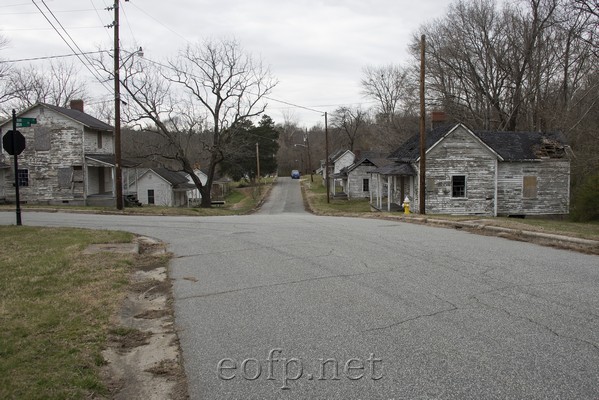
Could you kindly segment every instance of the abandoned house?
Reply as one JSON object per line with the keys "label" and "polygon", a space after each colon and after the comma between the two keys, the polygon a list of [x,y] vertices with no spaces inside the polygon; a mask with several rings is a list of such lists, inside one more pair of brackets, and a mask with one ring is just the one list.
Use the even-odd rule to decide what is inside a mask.
{"label": "abandoned house", "polygon": [[372,152],[357,152],[356,161],[352,164],[343,168],[333,176],[336,180],[340,180],[344,193],[348,199],[360,199],[369,198],[372,192],[370,188],[372,179],[371,172],[376,169],[392,163],[392,161],[384,157],[380,154]]}
{"label": "abandoned house", "polygon": [[[524,216],[531,215],[567,214],[569,210],[570,186],[570,150],[563,136],[558,133],[520,132],[494,132],[472,131],[461,124],[437,127],[426,134],[426,146],[425,205],[427,213],[440,214],[467,214]],[[407,196],[411,203],[411,210],[417,212],[419,201],[419,168],[420,154],[419,135],[414,135],[388,157],[395,163],[373,170],[372,175],[373,206],[379,209],[392,210],[392,204],[401,205]]]}
{"label": "abandoned house", "polygon": [[191,199],[191,192],[196,188],[194,184],[189,182],[188,175],[182,172],[175,172],[162,167],[149,168],[139,171],[140,172],[136,178],[127,180],[127,193],[136,195],[138,201],[144,205],[152,205],[178,207],[183,206],[188,206]]}
{"label": "abandoned house", "polygon": [[[66,108],[40,103],[18,113],[17,117],[26,118],[35,118],[38,122],[28,127],[18,128],[26,140],[26,148],[19,157],[18,179],[20,190],[20,200],[25,203],[86,205],[111,206],[115,204],[115,159],[113,141],[113,127],[85,113],[83,101],[75,100],[70,103],[70,108]],[[12,157],[3,151],[1,161],[5,167],[0,169],[0,180],[1,194],[9,201],[14,201],[15,197],[14,183],[15,179],[12,164]],[[12,129],[12,118],[0,124],[2,135]]]}

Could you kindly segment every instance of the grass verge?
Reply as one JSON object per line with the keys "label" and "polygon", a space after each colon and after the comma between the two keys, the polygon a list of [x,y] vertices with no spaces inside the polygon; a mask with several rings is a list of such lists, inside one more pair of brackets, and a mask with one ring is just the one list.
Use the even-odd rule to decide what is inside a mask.
{"label": "grass verge", "polygon": [[94,398],[108,393],[99,374],[100,368],[104,363],[101,353],[107,338],[110,317],[116,312],[128,283],[129,272],[135,263],[135,255],[103,252],[89,255],[81,253],[89,244],[130,242],[134,235],[122,232],[92,231],[83,229],[16,227],[0,227],[0,327],[0,399],[53,398],[73,399]]}
{"label": "grass verge", "polygon": [[303,177],[301,181],[306,203],[311,212],[320,215],[329,215],[346,216],[359,215],[370,212],[369,199],[347,200],[339,200],[333,199],[331,195],[327,204],[326,192],[326,188],[323,184],[321,175],[314,175],[312,181],[309,176]]}
{"label": "grass verge", "polygon": [[[23,210],[55,211],[72,212],[81,212],[99,214],[118,214],[141,215],[182,216],[215,216],[242,215],[252,212],[261,201],[272,185],[273,179],[263,179],[259,190],[254,186],[250,186],[241,188],[232,188],[225,200],[225,205],[221,206],[215,206],[211,208],[187,207],[173,207],[146,205],[142,207],[127,207],[122,211],[118,211],[114,208],[110,207],[91,207],[60,205],[45,205],[27,204],[21,206]],[[14,205],[0,205],[0,211],[14,211]]]}

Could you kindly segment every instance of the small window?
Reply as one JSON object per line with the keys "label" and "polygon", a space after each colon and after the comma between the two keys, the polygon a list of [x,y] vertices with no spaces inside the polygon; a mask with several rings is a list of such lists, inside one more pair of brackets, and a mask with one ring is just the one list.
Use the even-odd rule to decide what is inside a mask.
{"label": "small window", "polygon": [[455,198],[462,198],[466,197],[466,176],[462,175],[455,175],[457,176],[452,176],[452,197]]}
{"label": "small window", "polygon": [[369,190],[369,180],[370,179],[367,178],[363,179],[363,190],[364,192],[368,192]]}
{"label": "small window", "polygon": [[28,169],[18,169],[17,178],[18,183],[19,187],[25,187],[29,186],[28,182],[29,180],[28,173]]}
{"label": "small window", "polygon": [[523,195],[523,198],[528,198],[533,199],[537,197],[537,177],[535,176],[524,176],[523,179],[523,187],[522,191]]}
{"label": "small window", "polygon": [[103,136],[101,132],[98,132],[97,135],[97,147],[98,149],[102,149],[103,144],[102,143],[102,136]]}
{"label": "small window", "polygon": [[154,190],[152,189],[151,189],[147,191],[148,199],[148,204],[155,204]]}

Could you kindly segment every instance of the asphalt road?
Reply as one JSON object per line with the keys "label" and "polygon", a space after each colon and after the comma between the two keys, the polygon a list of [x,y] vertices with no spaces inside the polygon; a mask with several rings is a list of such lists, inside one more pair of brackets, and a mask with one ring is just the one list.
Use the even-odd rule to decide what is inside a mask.
{"label": "asphalt road", "polygon": [[[176,255],[172,263],[176,317],[192,399],[598,399],[599,391],[599,257],[447,229],[368,219],[317,217],[303,212],[298,180],[280,179],[260,214],[238,217],[130,217],[24,212],[24,225],[63,225],[127,230],[165,240]],[[14,224],[14,213],[0,213],[0,224]]]}

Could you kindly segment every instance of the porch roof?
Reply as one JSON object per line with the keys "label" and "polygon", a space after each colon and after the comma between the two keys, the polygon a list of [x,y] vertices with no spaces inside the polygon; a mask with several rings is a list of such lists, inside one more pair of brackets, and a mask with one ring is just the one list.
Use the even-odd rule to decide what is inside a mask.
{"label": "porch roof", "polygon": [[[94,166],[111,166],[111,167],[115,165],[115,154],[85,154],[85,157],[89,165]],[[133,162],[125,159],[121,159],[122,167],[131,168],[135,167],[137,165]]]}
{"label": "porch roof", "polygon": [[374,175],[374,173],[382,175],[395,175],[397,176],[402,175],[415,176],[416,172],[410,163],[394,163],[393,164],[389,164],[371,171]]}

